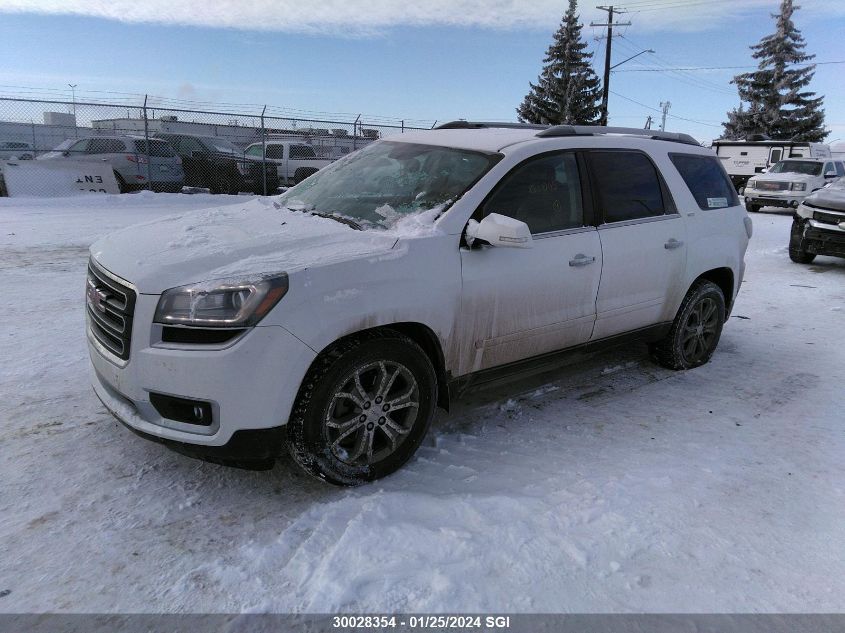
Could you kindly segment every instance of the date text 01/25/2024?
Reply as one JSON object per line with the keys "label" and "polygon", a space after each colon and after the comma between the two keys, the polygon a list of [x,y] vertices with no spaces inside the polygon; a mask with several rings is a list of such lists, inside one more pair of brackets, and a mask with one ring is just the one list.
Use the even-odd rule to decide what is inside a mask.
{"label": "date text 01/25/2024", "polygon": [[445,628],[454,629],[508,629],[510,625],[510,616],[432,615],[410,616],[402,617],[386,616],[333,616],[332,621],[333,628],[346,629],[374,629],[405,627],[416,629],[441,629]]}

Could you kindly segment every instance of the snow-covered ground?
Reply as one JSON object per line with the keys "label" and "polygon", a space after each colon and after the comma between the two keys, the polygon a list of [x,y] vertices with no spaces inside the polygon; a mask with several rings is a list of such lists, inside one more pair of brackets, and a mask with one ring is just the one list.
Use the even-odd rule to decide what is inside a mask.
{"label": "snow-covered ground", "polygon": [[681,374],[652,365],[640,347],[590,357],[548,373],[468,395],[436,420],[428,442],[405,468],[386,480],[352,490],[331,487],[304,476],[286,459],[270,472],[246,472],[194,461],[132,435],[105,413],[88,385],[83,326],[83,290],[87,245],[101,234],[178,209],[244,202],[244,198],[142,194],[53,201],[0,200],[0,611],[149,612],[315,611],[719,612],[844,611],[845,602],[845,261],[821,257],[811,266],[793,265],[786,254],[789,214],[756,214],[745,285],[712,363]]}

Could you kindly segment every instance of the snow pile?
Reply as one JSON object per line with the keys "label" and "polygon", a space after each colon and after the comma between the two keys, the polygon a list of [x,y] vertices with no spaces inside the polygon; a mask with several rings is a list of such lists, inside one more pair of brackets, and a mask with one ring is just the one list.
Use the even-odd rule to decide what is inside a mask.
{"label": "snow pile", "polygon": [[375,213],[384,218],[384,224],[387,232],[400,238],[416,238],[431,235],[437,232],[435,223],[446,208],[451,205],[450,201],[425,210],[409,213],[398,212],[389,205],[384,205],[375,209]]}

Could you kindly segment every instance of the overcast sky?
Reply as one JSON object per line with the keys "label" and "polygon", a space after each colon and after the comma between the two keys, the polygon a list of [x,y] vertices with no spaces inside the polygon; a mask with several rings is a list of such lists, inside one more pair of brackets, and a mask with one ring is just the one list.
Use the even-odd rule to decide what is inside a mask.
{"label": "overcast sky", "polygon": [[[127,98],[124,93],[146,93],[172,99],[243,104],[269,104],[289,110],[377,115],[429,121],[456,118],[515,120],[515,109],[541,68],[542,58],[567,4],[564,0],[428,0],[416,3],[394,1],[206,0],[201,3],[176,0],[1,0],[0,15],[0,95],[71,96],[67,83],[77,84],[77,99]],[[642,127],[649,113],[659,121],[659,102],[672,102],[666,129],[688,132],[705,141],[719,136],[726,111],[739,103],[730,77],[743,70],[713,67],[753,65],[748,47],[775,28],[769,13],[777,11],[778,0],[634,0],[621,5],[630,11],[620,19],[633,23],[616,31],[622,37],[614,38],[613,64],[650,47],[656,51],[621,65],[611,78],[610,124]],[[845,61],[845,0],[804,0],[794,18],[817,62]],[[810,89],[824,95],[831,140],[845,137],[845,64],[821,64]],[[585,26],[584,35],[594,52],[596,72],[601,74],[604,58],[604,29]],[[580,8],[582,22],[603,21],[606,15],[583,1]],[[704,67],[708,70],[666,70]]]}

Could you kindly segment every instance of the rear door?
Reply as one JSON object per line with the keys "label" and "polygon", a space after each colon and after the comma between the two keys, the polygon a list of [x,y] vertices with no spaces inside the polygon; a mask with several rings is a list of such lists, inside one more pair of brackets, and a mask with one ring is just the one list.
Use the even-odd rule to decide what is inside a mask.
{"label": "rear door", "polygon": [[504,177],[473,217],[478,221],[490,213],[497,213],[526,222],[532,231],[533,247],[528,249],[495,247],[475,244],[461,249],[463,286],[461,320],[458,330],[462,349],[459,365],[461,373],[493,367],[586,342],[590,336],[595,318],[595,303],[602,267],[602,254],[596,228],[592,225],[588,192],[584,193],[578,159],[574,151],[545,154],[525,161]]}
{"label": "rear door", "polygon": [[670,320],[671,306],[684,277],[686,262],[686,231],[684,221],[677,211],[668,189],[650,157],[643,152],[632,150],[595,150],[587,153],[597,214],[599,218],[598,235],[601,241],[603,264],[596,304],[596,323],[591,339],[596,340],[636,330]]}
{"label": "rear door", "polygon": [[142,166],[137,159],[132,161],[133,151],[128,148],[123,140],[112,138],[92,138],[88,146],[87,155],[92,160],[97,160],[110,164],[115,171],[119,174],[126,184],[138,184],[146,181],[146,171],[141,171]]}

